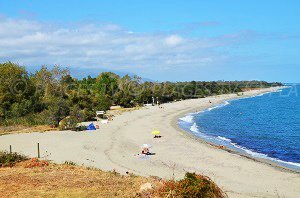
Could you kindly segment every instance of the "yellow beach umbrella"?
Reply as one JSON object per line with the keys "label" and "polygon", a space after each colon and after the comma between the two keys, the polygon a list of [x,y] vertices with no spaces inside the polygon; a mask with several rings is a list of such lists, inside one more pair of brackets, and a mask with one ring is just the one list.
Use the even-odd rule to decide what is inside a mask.
{"label": "yellow beach umbrella", "polygon": [[155,135],[159,135],[160,133],[160,131],[156,130],[152,131],[152,134]]}

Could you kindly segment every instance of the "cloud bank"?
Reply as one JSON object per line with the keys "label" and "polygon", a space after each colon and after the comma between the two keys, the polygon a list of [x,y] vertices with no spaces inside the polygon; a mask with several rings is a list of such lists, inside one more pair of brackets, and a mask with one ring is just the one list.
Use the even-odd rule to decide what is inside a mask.
{"label": "cloud bank", "polygon": [[90,22],[73,24],[52,24],[31,20],[16,19],[4,17],[0,17],[0,62],[11,61],[27,66],[50,65],[58,64],[63,66],[87,68],[101,68],[126,71],[144,75],[165,71],[177,69],[185,69],[207,67],[225,62],[231,57],[223,51],[221,54],[219,49],[237,44],[242,42],[251,40],[254,36],[250,31],[244,31],[218,37],[196,38],[190,38],[179,33],[136,33],[114,24],[99,24]]}

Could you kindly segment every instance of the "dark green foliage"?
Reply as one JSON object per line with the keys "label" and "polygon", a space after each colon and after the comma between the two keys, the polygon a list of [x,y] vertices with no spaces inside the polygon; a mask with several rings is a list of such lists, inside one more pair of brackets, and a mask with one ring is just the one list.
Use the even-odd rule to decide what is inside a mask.
{"label": "dark green foliage", "polygon": [[47,114],[48,119],[47,124],[53,125],[54,126],[58,126],[59,122],[64,118],[69,115],[70,111],[69,105],[67,104],[67,100],[60,98],[52,97],[54,98],[49,99],[49,100],[47,103],[48,108],[45,111],[46,116]]}
{"label": "dark green foliage", "polygon": [[230,82],[224,81],[202,82],[193,81],[189,82],[165,82],[161,83],[155,82],[142,82],[141,78],[136,76],[132,77],[128,75],[122,77],[110,72],[102,72],[96,79],[89,76],[80,80],[74,78],[70,75],[68,70],[56,66],[51,70],[44,66],[40,70],[33,74],[28,74],[25,68],[10,62],[0,64],[0,125],[36,125],[45,124],[57,127],[60,121],[68,116],[73,126],[75,122],[87,121],[93,119],[97,110],[108,110],[111,105],[120,105],[124,107],[132,107],[148,103],[152,103],[153,99],[162,103],[183,99],[198,98],[221,94],[241,92],[245,88],[255,88],[276,86],[283,85],[280,83],[269,83],[262,81],[236,81]]}
{"label": "dark green foliage", "polygon": [[197,175],[194,173],[186,173],[185,178],[182,180],[180,182],[183,189],[182,193],[181,191],[181,196],[184,197],[212,197],[217,193],[213,192],[215,191],[215,187],[212,182],[208,178],[201,176]]}
{"label": "dark green foliage", "polygon": [[87,130],[87,127],[85,126],[78,126],[73,130],[78,131],[82,131]]}
{"label": "dark green foliage", "polygon": [[6,62],[8,63],[0,64],[0,117],[10,118],[23,116],[31,112],[34,108],[34,101],[36,101],[34,94],[35,92],[33,83],[30,80],[29,76],[24,68],[10,62]]}
{"label": "dark green foliage", "polygon": [[0,151],[0,167],[2,167],[13,166],[15,163],[29,159],[25,156],[14,152],[13,153],[3,152]]}
{"label": "dark green foliage", "polygon": [[98,95],[100,96],[96,96],[95,99],[94,104],[95,102],[95,109],[100,110],[108,110],[112,104],[112,100],[110,99],[109,98],[107,95]]}

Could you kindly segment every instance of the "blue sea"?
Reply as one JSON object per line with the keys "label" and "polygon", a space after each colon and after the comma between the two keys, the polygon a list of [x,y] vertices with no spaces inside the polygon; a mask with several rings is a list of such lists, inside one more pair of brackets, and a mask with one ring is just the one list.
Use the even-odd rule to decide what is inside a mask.
{"label": "blue sea", "polygon": [[233,150],[259,158],[271,160],[281,165],[294,169],[300,170],[300,85],[291,85],[285,88],[276,92],[263,94],[253,97],[230,100],[216,106],[209,108],[202,112],[189,114],[179,119],[179,123],[180,127],[188,131],[196,136],[218,145],[223,145]]}

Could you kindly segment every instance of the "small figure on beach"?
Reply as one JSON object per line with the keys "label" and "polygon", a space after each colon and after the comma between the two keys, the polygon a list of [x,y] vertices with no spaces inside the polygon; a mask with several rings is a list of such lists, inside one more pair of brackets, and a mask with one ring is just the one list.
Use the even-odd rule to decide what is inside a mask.
{"label": "small figure on beach", "polygon": [[146,155],[150,154],[149,149],[149,148],[144,147],[142,150],[141,154],[145,154]]}
{"label": "small figure on beach", "polygon": [[144,157],[152,155],[155,155],[155,153],[151,153],[149,149],[150,149],[151,146],[147,144],[144,144],[141,146],[142,150],[140,154],[137,155],[141,157],[144,159],[146,159],[142,157]]}
{"label": "small figure on beach", "polygon": [[160,131],[156,130],[152,131],[152,134],[155,135],[154,138],[161,138],[163,136],[160,135]]}

